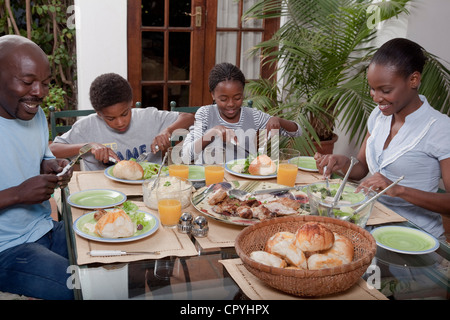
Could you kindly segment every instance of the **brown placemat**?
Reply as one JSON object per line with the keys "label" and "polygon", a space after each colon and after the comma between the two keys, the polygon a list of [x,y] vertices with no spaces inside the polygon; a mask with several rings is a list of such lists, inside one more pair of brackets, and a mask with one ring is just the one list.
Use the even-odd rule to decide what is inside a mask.
{"label": "brown placemat", "polygon": [[271,287],[260,280],[248,271],[242,263],[241,259],[236,259],[218,260],[222,263],[233,279],[241,289],[250,299],[255,300],[321,300],[388,300],[385,296],[375,288],[369,288],[367,282],[361,278],[356,284],[349,289],[343,292],[331,295],[315,298],[304,298],[288,294]]}
{"label": "brown placemat", "polygon": [[90,189],[107,189],[119,191],[129,196],[134,195],[143,195],[142,184],[133,184],[120,182],[113,180],[104,175],[104,171],[74,171],[71,180],[68,185],[71,194],[80,191]]}
{"label": "brown placemat", "polygon": [[[145,238],[134,241],[119,243],[108,243],[91,240],[82,237],[77,234],[75,235],[76,239],[77,261],[79,265],[97,262],[103,263],[126,262],[149,259],[157,259],[169,256],[194,256],[199,253],[188,235],[179,233],[177,229],[168,229],[160,226],[156,232]],[[87,253],[92,250],[110,250],[159,252],[159,255],[150,254],[117,256],[107,257],[92,257]],[[85,213],[92,212],[92,210],[85,210],[72,207],[73,222]],[[150,212],[159,218],[157,211],[152,210],[145,206],[143,202],[135,202],[141,211]]]}

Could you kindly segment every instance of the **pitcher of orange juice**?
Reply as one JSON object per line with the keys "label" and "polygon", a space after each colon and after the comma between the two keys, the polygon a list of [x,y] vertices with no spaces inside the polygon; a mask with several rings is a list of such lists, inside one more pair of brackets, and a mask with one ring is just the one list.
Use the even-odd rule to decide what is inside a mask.
{"label": "pitcher of orange juice", "polygon": [[287,148],[282,148],[279,152],[279,158],[277,174],[277,183],[291,187],[295,186],[295,183],[298,171],[298,166],[295,162],[291,164],[291,160],[300,156],[300,152],[298,150]]}
{"label": "pitcher of orange juice", "polygon": [[203,161],[205,169],[205,184],[208,185],[222,182],[224,179],[225,152],[224,147],[212,146],[204,148],[203,157]]}

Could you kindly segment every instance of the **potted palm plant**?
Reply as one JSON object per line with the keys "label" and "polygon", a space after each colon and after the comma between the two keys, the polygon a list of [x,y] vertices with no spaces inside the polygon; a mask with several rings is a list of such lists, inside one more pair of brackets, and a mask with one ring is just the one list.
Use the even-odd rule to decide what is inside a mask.
{"label": "potted palm plant", "polygon": [[[306,153],[313,154],[317,147],[323,145],[323,141],[331,140],[336,138],[333,132],[339,118],[339,127],[359,144],[363,139],[368,117],[375,106],[370,96],[366,78],[366,70],[372,56],[376,49],[372,44],[377,35],[376,23],[395,18],[401,13],[407,13],[406,6],[410,0],[394,0],[375,3],[371,0],[261,0],[244,14],[244,19],[265,19],[286,17],[286,21],[270,40],[260,43],[251,52],[261,55],[263,64],[276,64],[276,70],[271,78],[252,81],[246,86],[247,94],[251,96],[255,107],[260,108],[271,114],[283,113],[284,117],[297,121],[303,127],[304,136],[284,142]],[[450,73],[433,54],[429,54],[429,60],[424,71],[420,91],[427,96],[429,103],[449,115],[450,83]]]}

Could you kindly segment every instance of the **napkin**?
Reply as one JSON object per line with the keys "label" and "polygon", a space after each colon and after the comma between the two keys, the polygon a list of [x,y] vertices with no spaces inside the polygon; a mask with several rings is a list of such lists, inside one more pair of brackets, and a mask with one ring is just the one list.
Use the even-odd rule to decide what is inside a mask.
{"label": "napkin", "polygon": [[222,263],[233,279],[245,294],[252,300],[304,300],[308,299],[321,300],[388,300],[383,294],[373,287],[369,288],[367,282],[361,278],[354,286],[343,292],[331,295],[315,298],[303,298],[283,292],[269,286],[249,272],[245,267],[241,259],[236,259],[218,260]]}

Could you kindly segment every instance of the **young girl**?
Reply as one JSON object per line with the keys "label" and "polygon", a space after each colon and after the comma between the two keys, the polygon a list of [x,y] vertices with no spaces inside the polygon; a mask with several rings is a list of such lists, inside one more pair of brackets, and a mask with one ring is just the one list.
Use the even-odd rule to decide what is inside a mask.
{"label": "young girl", "polygon": [[[406,39],[397,38],[387,42],[375,53],[368,70],[368,81],[372,98],[379,106],[373,110],[368,121],[368,132],[357,157],[360,162],[353,167],[350,179],[360,180],[370,172],[371,176],[363,181],[360,185],[370,187],[376,191],[381,191],[400,177],[405,176],[402,181],[379,198],[380,202],[435,236],[440,238],[444,233],[442,218],[439,213],[450,212],[450,145],[447,140],[450,135],[450,118],[431,107],[424,96],[418,94],[422,71],[426,60],[423,50],[418,44]],[[317,164],[320,170],[327,166],[326,176],[334,171],[348,169],[350,161],[346,156],[316,154]],[[447,193],[437,193],[441,176]]]}
{"label": "young girl", "polygon": [[208,144],[226,147],[227,161],[234,159],[247,157],[249,153],[257,154],[256,137],[258,130],[265,129],[269,132],[273,130],[274,134],[279,130],[280,134],[293,137],[300,136],[302,132],[301,128],[297,123],[267,114],[256,109],[242,106],[244,97],[245,77],[239,68],[229,63],[221,63],[214,66],[209,75],[209,88],[214,103],[212,105],[204,106],[196,112],[194,125],[187,136],[183,145],[183,153],[193,156],[199,154]]}

